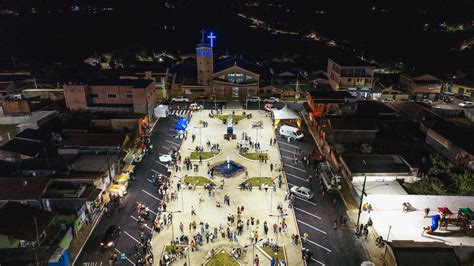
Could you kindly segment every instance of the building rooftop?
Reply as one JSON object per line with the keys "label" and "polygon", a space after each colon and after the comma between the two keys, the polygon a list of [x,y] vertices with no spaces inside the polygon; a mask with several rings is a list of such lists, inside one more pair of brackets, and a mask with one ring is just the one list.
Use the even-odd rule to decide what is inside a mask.
{"label": "building rooftop", "polygon": [[114,155],[81,155],[74,163],[74,169],[79,172],[81,171],[90,172],[101,172],[105,173],[106,172],[108,168],[108,164],[110,164],[110,167],[111,165],[119,160],[119,157]]}
{"label": "building rooftop", "polygon": [[37,237],[37,231],[40,235],[55,218],[56,214],[52,212],[39,210],[20,203],[13,202],[9,202],[0,209],[0,234],[22,240],[36,241]]}
{"label": "building rooftop", "polygon": [[262,67],[254,63],[244,59],[236,57],[232,57],[223,60],[214,64],[214,73],[236,66],[245,69],[249,71],[260,75],[263,74],[264,70]]}
{"label": "building rooftop", "polygon": [[422,74],[411,72],[406,73],[400,74],[407,77],[413,80],[414,83],[421,84],[426,84],[441,83],[444,81],[440,80],[440,79],[428,74]]}
{"label": "building rooftop", "polygon": [[459,260],[453,248],[441,242],[426,242],[404,241],[393,241],[387,243],[392,250],[392,251],[396,260],[396,265],[402,266],[423,265],[441,266],[448,265],[453,266],[460,265]]}
{"label": "building rooftop", "polygon": [[104,171],[80,171],[76,170],[76,171],[70,173],[66,175],[60,174],[62,175],[57,174],[53,176],[51,176],[51,179],[60,180],[85,180],[85,181],[98,179],[103,177],[105,173],[105,169]]}
{"label": "building rooftop", "polygon": [[350,174],[354,176],[359,175],[376,175],[380,174],[395,175],[405,175],[411,173],[411,168],[405,160],[399,155],[341,155],[341,159],[342,163],[350,173]]}
{"label": "building rooftop", "polygon": [[89,85],[94,86],[128,86],[130,87],[142,89],[148,87],[151,83],[155,82],[153,80],[143,79],[112,79],[110,80],[97,80],[88,82]]}
{"label": "building rooftop", "polygon": [[82,198],[87,199],[89,198],[96,199],[99,194],[100,194],[101,190],[96,188],[92,185],[85,184],[81,183],[75,183],[67,182],[55,181],[50,184],[42,197],[45,198],[74,198],[78,199]]}
{"label": "building rooftop", "polygon": [[342,118],[330,118],[329,121],[331,129],[337,131],[337,130],[342,131],[378,131],[378,128],[375,121],[371,119],[364,119]]}
{"label": "building rooftop", "polygon": [[394,115],[398,113],[395,111],[382,102],[378,101],[358,101],[357,104],[357,108],[356,113],[359,115],[369,114],[388,115]]}
{"label": "building rooftop", "polygon": [[334,91],[330,90],[332,91],[307,91],[312,98],[314,102],[319,103],[340,103],[345,102],[348,100],[355,100],[356,98],[346,91]]}
{"label": "building rooftop", "polygon": [[327,59],[331,60],[339,65],[339,66],[344,67],[375,67],[375,64],[365,61],[353,56],[349,55],[336,55],[338,56],[333,56]]}
{"label": "building rooftop", "polygon": [[0,149],[3,150],[13,152],[21,155],[25,155],[31,157],[35,157],[42,152],[45,147],[44,143],[19,138],[15,138],[4,144]]}
{"label": "building rooftop", "polygon": [[37,247],[0,249],[0,264],[5,265],[36,265],[36,263],[40,263],[37,265],[47,265],[51,257],[56,251],[60,247],[56,246],[40,246],[42,247]]}
{"label": "building rooftop", "polygon": [[64,137],[63,147],[121,147],[124,143],[126,138],[126,134],[69,134]]}
{"label": "building rooftop", "polygon": [[38,200],[43,194],[46,190],[49,183],[49,179],[40,177],[23,178],[17,177],[12,177],[10,178],[0,178],[0,200],[4,201],[9,200]]}
{"label": "building rooftop", "polygon": [[457,126],[454,123],[446,121],[438,121],[435,125],[430,127],[433,130],[460,148],[461,148],[473,155],[474,155],[474,128],[465,128]]}

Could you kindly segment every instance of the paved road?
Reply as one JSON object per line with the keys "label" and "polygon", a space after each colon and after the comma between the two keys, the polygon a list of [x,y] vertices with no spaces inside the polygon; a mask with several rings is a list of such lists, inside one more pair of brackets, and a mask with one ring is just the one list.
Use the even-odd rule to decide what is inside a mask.
{"label": "paved road", "polygon": [[309,242],[303,245],[313,253],[313,259],[310,265],[359,265],[365,258],[365,251],[360,241],[355,237],[353,227],[343,227],[338,224],[337,229],[334,229],[334,221],[343,215],[349,220],[346,215],[344,203],[338,193],[325,193],[323,197],[320,191],[321,184],[317,178],[307,181],[308,176],[314,173],[313,167],[306,169],[300,161],[296,166],[293,161],[295,148],[299,148],[303,152],[308,155],[312,152],[313,148],[317,148],[305,124],[302,129],[305,136],[301,142],[295,142],[287,143],[286,138],[277,137],[281,154],[286,167],[286,174],[290,187],[295,186],[304,186],[313,189],[315,196],[311,201],[297,199],[295,203],[295,212],[301,237],[306,231],[309,235]]}
{"label": "paved road", "polygon": [[[105,215],[99,223],[86,243],[82,252],[75,265],[100,265],[100,262],[108,264],[108,258],[113,250],[102,251],[100,248],[100,242],[105,232],[111,224],[119,225],[123,231],[114,249],[119,252],[124,252],[127,256],[126,264],[133,264],[135,262],[134,253],[134,246],[139,240],[139,233],[136,219],[138,215],[135,210],[136,202],[142,202],[152,210],[156,212],[158,195],[156,189],[149,180],[154,170],[166,175],[166,167],[157,161],[160,154],[168,152],[169,148],[174,146],[178,148],[182,141],[173,137],[173,130],[177,119],[173,116],[159,120],[153,131],[152,140],[154,150],[152,154],[148,155],[135,169],[136,180],[130,185],[128,194],[124,198],[125,208],[119,211],[116,211],[109,217]],[[148,221],[148,227],[151,228],[155,217],[153,213]],[[150,233],[152,229],[148,229]],[[158,261],[157,257],[154,261]]]}

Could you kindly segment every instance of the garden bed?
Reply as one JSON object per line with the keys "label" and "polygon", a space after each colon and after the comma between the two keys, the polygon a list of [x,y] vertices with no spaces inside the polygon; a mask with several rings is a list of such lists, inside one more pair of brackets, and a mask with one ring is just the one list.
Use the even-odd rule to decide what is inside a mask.
{"label": "garden bed", "polygon": [[184,179],[184,183],[187,184],[191,184],[197,186],[204,186],[208,184],[213,183],[212,180],[209,179],[205,177],[201,176],[186,176]]}
{"label": "garden bed", "polygon": [[264,159],[268,160],[268,153],[260,153],[254,152],[256,153],[246,153],[240,154],[244,157],[251,160],[259,160],[261,155],[265,158]]}
{"label": "garden bed", "polygon": [[279,247],[279,249],[277,253],[275,253],[271,247],[265,246],[267,247],[261,247],[262,250],[269,256],[273,258],[278,261],[278,260],[282,260],[285,261],[285,256],[284,252],[283,247]]}
{"label": "garden bed", "polygon": [[233,258],[226,250],[222,249],[221,249],[211,258],[203,265],[208,266],[238,266],[241,264]]}
{"label": "garden bed", "polygon": [[191,152],[190,160],[199,160],[199,155],[201,155],[202,160],[204,160],[212,158],[218,155],[220,153],[216,152]]}
{"label": "garden bed", "polygon": [[246,184],[249,184],[254,187],[259,187],[263,184],[267,184],[268,186],[272,186],[272,179],[269,177],[254,177],[250,178],[243,182]]}

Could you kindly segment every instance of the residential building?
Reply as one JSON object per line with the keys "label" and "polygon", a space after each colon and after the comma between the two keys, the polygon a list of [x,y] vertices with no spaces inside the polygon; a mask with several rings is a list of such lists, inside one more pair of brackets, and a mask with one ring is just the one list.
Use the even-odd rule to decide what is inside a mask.
{"label": "residential building", "polygon": [[403,180],[408,182],[412,182],[416,180],[416,172],[401,155],[382,155],[341,155],[339,159],[342,167],[342,172],[349,182],[362,182],[366,178],[367,182],[373,182]]}
{"label": "residential building", "polygon": [[431,75],[427,74],[422,74],[422,75],[411,73],[406,73],[404,74],[400,74],[399,80],[399,84],[400,88],[409,94],[411,98],[417,101],[420,101],[424,99],[428,99],[434,101],[438,99],[440,94],[443,87],[443,81]]}
{"label": "residential building", "polygon": [[27,177],[23,178],[17,177],[7,177],[9,178],[2,177],[0,180],[0,205],[4,204],[9,201],[20,202],[29,206],[35,208],[43,210],[44,208],[41,201],[41,197],[47,189],[49,182],[49,178],[35,177]]}
{"label": "residential building", "polygon": [[450,88],[450,92],[455,94],[458,95],[462,95],[474,98],[474,81],[466,79],[456,79],[458,80],[454,80]]}
{"label": "residential building", "polygon": [[371,119],[362,119],[346,117],[337,117],[333,118],[330,118],[323,121],[321,126],[322,134],[322,139],[330,143],[369,143],[375,139],[378,129],[375,120]]}
{"label": "residential building", "polygon": [[356,58],[346,57],[335,57],[333,58],[328,58],[327,73],[328,80],[333,90],[338,91],[343,90],[348,91],[354,95],[363,98],[369,98],[373,86],[375,65]]}
{"label": "residential building", "polygon": [[125,79],[118,80],[98,81],[89,82],[84,84],[64,84],[64,95],[67,107],[71,110],[111,111],[120,111],[140,113],[144,114],[151,115],[156,104],[156,88],[154,80]]}
{"label": "residential building", "polygon": [[404,266],[419,265],[442,266],[448,265],[453,266],[461,265],[460,261],[456,254],[454,247],[446,245],[445,243],[439,242],[421,242],[398,240],[387,242],[386,243],[382,256],[387,266]]}
{"label": "residential building", "polygon": [[358,100],[355,97],[346,91],[306,91],[306,103],[310,109],[308,110],[311,114],[309,119],[313,122],[316,117],[319,117],[326,113],[338,108],[339,104],[350,103],[354,103]]}

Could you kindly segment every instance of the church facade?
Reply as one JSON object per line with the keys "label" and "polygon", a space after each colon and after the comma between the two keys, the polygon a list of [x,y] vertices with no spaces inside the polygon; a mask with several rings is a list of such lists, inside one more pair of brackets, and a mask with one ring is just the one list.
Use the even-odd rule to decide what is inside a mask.
{"label": "church facade", "polygon": [[214,60],[213,48],[211,43],[204,42],[204,35],[202,41],[197,45],[195,59],[188,59],[180,65],[173,78],[172,87],[172,96],[182,96],[194,99],[204,96],[208,99],[225,100],[244,100],[249,97],[260,95],[261,75],[265,70],[258,65],[238,57],[232,57],[223,59],[216,62]]}

